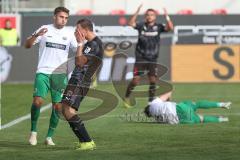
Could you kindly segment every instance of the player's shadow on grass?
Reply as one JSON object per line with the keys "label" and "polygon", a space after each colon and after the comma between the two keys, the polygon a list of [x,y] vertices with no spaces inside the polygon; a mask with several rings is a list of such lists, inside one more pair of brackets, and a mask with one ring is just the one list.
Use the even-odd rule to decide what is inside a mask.
{"label": "player's shadow on grass", "polygon": [[156,122],[139,122],[131,121],[126,123],[140,124],[159,124]]}
{"label": "player's shadow on grass", "polygon": [[11,149],[24,150],[28,150],[28,151],[32,150],[43,151],[47,150],[45,151],[53,150],[51,151],[57,150],[55,151],[64,150],[71,150],[73,149],[69,146],[70,147],[64,146],[66,147],[60,146],[47,146],[44,144],[39,144],[36,146],[32,146],[27,143],[20,142],[14,141],[0,141],[0,150],[5,149],[3,148],[7,148],[7,150],[11,151]]}

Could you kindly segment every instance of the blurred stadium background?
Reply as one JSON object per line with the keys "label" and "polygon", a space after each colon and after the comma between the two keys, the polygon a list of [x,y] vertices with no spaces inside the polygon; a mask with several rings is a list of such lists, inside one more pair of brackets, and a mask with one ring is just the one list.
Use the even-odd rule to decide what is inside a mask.
{"label": "blurred stadium background", "polygon": [[[53,1],[42,0],[40,4],[35,0],[1,0],[0,27],[3,27],[4,19],[10,18],[20,37],[19,47],[7,47],[7,51],[12,55],[4,65],[11,61],[12,65],[8,78],[3,77],[8,82],[27,82],[31,81],[36,67],[37,58],[37,54],[31,54],[37,52],[37,46],[31,50],[26,50],[21,46],[27,37],[37,28],[43,24],[47,24],[52,22],[52,11],[56,6],[63,5],[70,9],[71,13],[71,17],[68,24],[70,26],[74,26],[77,19],[83,16],[86,16],[95,22],[96,30],[97,34],[102,37],[105,44],[111,43],[105,46],[108,50],[114,51],[114,53],[106,54],[105,65],[111,66],[112,61],[109,59],[109,55],[113,55],[115,52],[119,52],[119,47],[115,48],[111,42],[118,44],[124,41],[129,41],[135,44],[137,39],[137,32],[126,25],[130,15],[135,11],[137,6],[142,2],[145,5],[141,12],[142,15],[147,8],[155,8],[159,13],[158,21],[165,22],[162,15],[162,8],[166,7],[174,23],[175,27],[174,32],[169,34],[163,34],[161,38],[162,40],[159,62],[165,65],[169,68],[169,72],[163,78],[176,82],[238,82],[240,74],[239,67],[239,53],[240,33],[239,11],[240,1],[234,0],[200,0],[187,2],[184,0],[155,0],[151,1],[125,0],[119,0],[115,1],[105,0],[100,1],[96,0],[82,0],[77,1],[67,0],[51,0]],[[110,70],[101,73],[98,80],[106,82],[110,81]],[[134,44],[129,48],[124,50],[130,57],[134,57]],[[19,64],[25,64],[20,69]],[[135,59],[127,61],[132,63]],[[143,16],[139,16],[139,20],[143,18]],[[27,61],[31,57],[32,61]],[[130,65],[129,72],[132,66]]]}
{"label": "blurred stadium background", "polygon": [[[240,0],[234,0],[101,0],[0,0],[0,28],[3,28],[4,19],[11,19],[18,32],[20,40],[18,45],[9,47],[2,46],[0,51],[1,67],[1,119],[3,128],[0,132],[0,158],[17,159],[37,159],[41,158],[48,159],[56,158],[61,159],[66,158],[75,159],[81,156],[85,159],[202,159],[239,159],[240,127],[239,118],[240,112],[239,105],[240,85],[240,23],[239,19],[240,13]],[[46,148],[42,145],[32,148],[27,145],[27,140],[29,124],[28,120],[11,126],[11,122],[29,113],[32,95],[32,87],[38,56],[38,47],[27,50],[22,46],[26,38],[39,27],[43,24],[48,24],[52,22],[52,12],[56,6],[64,6],[70,9],[71,14],[68,25],[73,27],[76,21],[82,17],[87,17],[94,21],[96,33],[101,37],[104,43],[105,53],[102,68],[97,79],[99,84],[97,89],[112,93],[117,96],[111,82],[123,80],[120,73],[126,67],[128,72],[123,79],[131,79],[134,60],[134,51],[137,38],[137,32],[126,25],[129,18],[135,11],[140,3],[144,4],[141,14],[138,19],[142,21],[144,12],[148,8],[154,8],[159,12],[158,21],[165,22],[162,15],[164,6],[168,11],[175,27],[174,32],[161,35],[161,45],[158,63],[165,65],[170,70],[161,78],[173,84],[175,91],[173,98],[177,101],[188,99],[207,99],[219,101],[228,100],[233,102],[233,107],[231,111],[200,111],[206,114],[221,114],[230,116],[230,122],[226,124],[216,124],[189,126],[174,126],[139,123],[128,123],[124,120],[119,119],[119,115],[127,113],[134,114],[142,110],[147,103],[147,98],[138,99],[136,107],[131,110],[124,110],[120,98],[117,109],[95,120],[88,121],[89,129],[96,141],[99,148],[96,152],[79,154],[70,150],[71,143],[74,139],[66,124],[62,121],[56,134],[57,148]],[[100,101],[90,99],[83,102],[82,112],[93,109]],[[49,116],[49,110],[42,115],[39,131],[45,133]],[[112,58],[116,53],[124,53],[128,55],[128,59],[116,61]],[[69,73],[72,68],[72,63],[69,63]],[[39,137],[44,139],[43,134]],[[37,154],[39,150],[42,154]]]}

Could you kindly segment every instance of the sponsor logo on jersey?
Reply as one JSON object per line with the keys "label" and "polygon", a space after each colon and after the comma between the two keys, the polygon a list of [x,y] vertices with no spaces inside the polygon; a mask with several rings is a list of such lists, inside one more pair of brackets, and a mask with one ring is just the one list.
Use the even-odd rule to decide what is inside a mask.
{"label": "sponsor logo on jersey", "polygon": [[147,32],[143,31],[142,30],[141,35],[148,36],[157,36],[158,34],[158,32],[157,31],[151,32]]}
{"label": "sponsor logo on jersey", "polygon": [[153,26],[153,30],[156,31],[158,30],[158,26]]}
{"label": "sponsor logo on jersey", "polygon": [[64,50],[66,50],[66,45],[62,44],[54,43],[50,42],[46,42],[46,47],[59,49]]}
{"label": "sponsor logo on jersey", "polygon": [[67,37],[62,37],[63,40],[67,40]]}
{"label": "sponsor logo on jersey", "polygon": [[90,47],[86,47],[86,50],[85,48],[84,53],[88,54],[91,50],[91,48]]}

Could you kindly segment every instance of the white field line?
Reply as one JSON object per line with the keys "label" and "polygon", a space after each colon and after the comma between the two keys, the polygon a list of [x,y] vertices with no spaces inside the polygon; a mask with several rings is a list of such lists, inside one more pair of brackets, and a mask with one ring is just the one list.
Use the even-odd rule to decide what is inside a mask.
{"label": "white field line", "polygon": [[[26,115],[18,118],[8,123],[1,126],[0,125],[0,130],[3,129],[5,129],[15,125],[21,122],[31,118],[31,114],[30,113]],[[49,109],[50,107],[51,109],[52,104],[50,104],[52,103],[48,104],[42,107],[41,108],[40,112],[42,112]]]}

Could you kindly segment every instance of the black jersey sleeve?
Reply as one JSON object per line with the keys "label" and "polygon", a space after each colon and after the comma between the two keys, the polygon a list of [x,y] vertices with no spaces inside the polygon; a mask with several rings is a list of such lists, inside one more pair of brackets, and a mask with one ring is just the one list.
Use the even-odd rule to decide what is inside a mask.
{"label": "black jersey sleeve", "polygon": [[142,22],[137,22],[135,27],[133,28],[139,31],[143,26],[145,24]]}
{"label": "black jersey sleeve", "polygon": [[103,53],[101,44],[100,44],[96,41],[92,41],[91,43],[87,45],[87,46],[84,50],[84,55],[89,56],[91,56],[102,59]]}
{"label": "black jersey sleeve", "polygon": [[102,62],[103,52],[102,42],[97,38],[96,39],[92,41],[87,43],[85,47],[84,45],[84,49],[83,53],[87,58],[88,60],[87,65],[92,67],[96,69],[99,65],[101,65]]}
{"label": "black jersey sleeve", "polygon": [[166,25],[161,23],[158,24],[160,34],[162,32],[167,32],[166,29]]}

